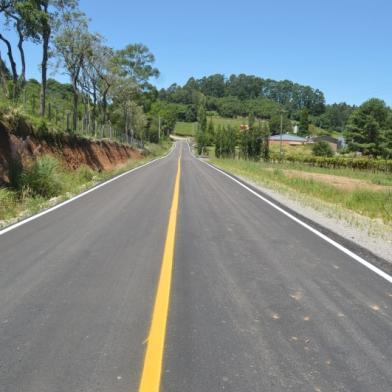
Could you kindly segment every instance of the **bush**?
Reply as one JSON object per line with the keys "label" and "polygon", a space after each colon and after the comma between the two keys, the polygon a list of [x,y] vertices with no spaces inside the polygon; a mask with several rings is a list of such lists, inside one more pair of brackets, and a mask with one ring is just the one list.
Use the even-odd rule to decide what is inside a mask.
{"label": "bush", "polygon": [[19,157],[15,157],[17,158],[11,158],[9,161],[9,186],[15,190],[19,190],[21,187],[22,180],[23,168],[21,161]]}
{"label": "bush", "polygon": [[95,174],[93,170],[88,167],[88,166],[83,165],[77,170],[76,174],[79,183],[86,183],[91,182],[94,178]]}
{"label": "bush", "polygon": [[325,141],[321,141],[316,143],[313,145],[313,155],[323,157],[331,157],[335,154],[334,153],[330,145]]}
{"label": "bush", "polygon": [[13,192],[7,189],[0,189],[0,220],[9,218],[15,214],[16,201],[15,192]]}
{"label": "bush", "polygon": [[56,196],[62,193],[63,189],[63,185],[61,178],[59,162],[53,158],[48,156],[44,156],[39,158],[27,169],[22,173],[22,186],[29,189],[33,195],[40,196],[47,198]]}

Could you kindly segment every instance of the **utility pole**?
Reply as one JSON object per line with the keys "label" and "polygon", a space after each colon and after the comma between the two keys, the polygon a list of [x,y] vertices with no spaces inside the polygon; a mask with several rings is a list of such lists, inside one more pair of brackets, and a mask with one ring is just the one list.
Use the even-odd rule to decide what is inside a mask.
{"label": "utility pole", "polygon": [[160,141],[161,135],[161,118],[159,115],[158,120],[158,142]]}
{"label": "utility pole", "polygon": [[284,160],[283,159],[283,116],[284,110],[282,109],[280,113],[280,161]]}
{"label": "utility pole", "polygon": [[283,145],[282,147],[283,141],[283,112],[281,112],[280,123],[280,161],[282,161],[282,149]]}

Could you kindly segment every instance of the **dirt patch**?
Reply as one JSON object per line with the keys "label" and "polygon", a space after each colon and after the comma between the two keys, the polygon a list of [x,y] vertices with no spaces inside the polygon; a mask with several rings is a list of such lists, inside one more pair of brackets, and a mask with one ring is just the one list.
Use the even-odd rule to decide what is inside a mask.
{"label": "dirt patch", "polygon": [[143,155],[141,151],[130,146],[126,146],[112,141],[93,141],[78,137],[65,135],[46,140],[33,135],[25,137],[17,136],[8,130],[5,125],[0,122],[0,184],[8,181],[8,171],[10,159],[14,156],[18,156],[21,159],[23,166],[28,165],[32,160],[38,156],[46,154],[52,155],[58,159],[68,168],[72,170],[77,170],[80,166],[85,165],[96,171],[106,171],[115,169],[127,163],[130,159],[137,160],[142,159]]}
{"label": "dirt patch", "polygon": [[388,190],[392,190],[392,186],[384,186],[370,183],[370,182],[363,180],[340,176],[318,173],[312,173],[294,170],[283,170],[285,175],[291,178],[300,178],[309,179],[322,182],[335,187],[345,190],[351,191],[361,189],[366,189],[376,191]]}

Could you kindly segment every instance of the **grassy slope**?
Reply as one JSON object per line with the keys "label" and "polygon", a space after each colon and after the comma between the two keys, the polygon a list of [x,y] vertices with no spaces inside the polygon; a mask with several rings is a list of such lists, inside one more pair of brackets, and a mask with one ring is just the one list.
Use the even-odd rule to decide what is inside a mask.
{"label": "grassy slope", "polygon": [[[215,127],[222,126],[232,126],[239,129],[241,125],[248,123],[248,119],[240,117],[236,118],[225,118],[218,116],[209,116],[208,121],[212,121]],[[188,122],[177,122],[174,133],[179,136],[195,136],[197,129],[197,122],[190,123]]]}
{"label": "grassy slope", "polygon": [[[292,196],[299,195],[309,196],[316,201],[330,203],[346,210],[350,210],[368,217],[381,219],[387,224],[392,226],[392,192],[389,190],[382,191],[364,190],[343,190],[336,187],[322,182],[304,178],[290,177],[286,175],[283,170],[288,167],[276,164],[271,165],[260,162],[255,162],[239,160],[225,160],[211,159],[212,163],[228,171],[257,183],[261,184],[276,190],[284,191]],[[371,180],[373,173],[365,172],[361,172],[361,179]],[[336,171],[324,169],[323,173],[336,175]],[[388,178],[383,178],[384,181],[388,181]],[[339,175],[345,175],[342,171]]]}
{"label": "grassy slope", "polygon": [[181,122],[177,122],[175,127],[174,134],[180,136],[185,136],[190,137],[195,136],[197,129],[197,123]]}
{"label": "grassy slope", "polygon": [[225,118],[218,116],[211,116],[213,117],[208,117],[208,121],[212,121],[215,127],[220,126],[231,126],[237,128],[235,129],[239,129],[241,125],[248,124],[248,119],[243,117],[231,118]]}

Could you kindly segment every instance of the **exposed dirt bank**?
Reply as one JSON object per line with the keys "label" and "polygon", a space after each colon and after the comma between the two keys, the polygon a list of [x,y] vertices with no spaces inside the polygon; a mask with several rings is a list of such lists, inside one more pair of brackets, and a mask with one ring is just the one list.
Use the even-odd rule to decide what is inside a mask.
{"label": "exposed dirt bank", "polygon": [[111,170],[126,163],[129,159],[133,159],[137,160],[142,158],[142,153],[138,150],[129,146],[121,145],[115,142],[107,141],[94,141],[74,136],[60,135],[41,137],[32,134],[24,137],[15,135],[12,130],[8,128],[0,121],[0,182],[8,182],[8,175],[9,165],[12,158],[19,157],[23,165],[28,165],[34,157],[45,154],[51,155],[57,158],[68,168],[74,170],[78,168],[82,165],[86,165],[95,171]]}

